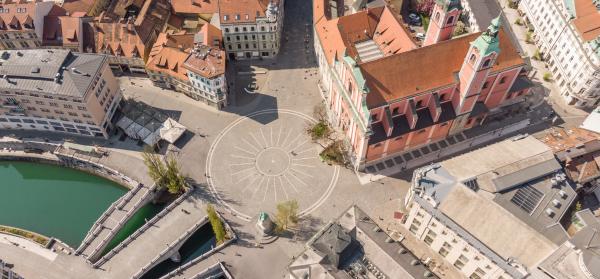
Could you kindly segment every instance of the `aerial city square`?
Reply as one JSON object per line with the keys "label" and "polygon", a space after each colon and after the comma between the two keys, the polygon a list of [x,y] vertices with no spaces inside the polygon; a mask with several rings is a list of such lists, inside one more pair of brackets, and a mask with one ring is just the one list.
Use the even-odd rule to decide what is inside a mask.
{"label": "aerial city square", "polygon": [[0,279],[411,279],[443,278],[496,279],[600,279],[600,0],[0,0]]}

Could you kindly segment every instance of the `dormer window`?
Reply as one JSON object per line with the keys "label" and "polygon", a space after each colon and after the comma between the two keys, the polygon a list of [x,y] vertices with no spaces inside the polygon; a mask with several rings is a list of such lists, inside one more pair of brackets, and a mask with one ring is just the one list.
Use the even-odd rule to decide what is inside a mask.
{"label": "dormer window", "polygon": [[228,15],[224,15],[223,17],[223,21],[228,21],[228,17],[229,19]]}
{"label": "dormer window", "polygon": [[236,20],[240,20],[240,15],[238,14],[235,15],[235,20],[238,21]]}
{"label": "dormer window", "polygon": [[446,24],[451,24],[454,20],[454,16],[450,16],[447,21]]}

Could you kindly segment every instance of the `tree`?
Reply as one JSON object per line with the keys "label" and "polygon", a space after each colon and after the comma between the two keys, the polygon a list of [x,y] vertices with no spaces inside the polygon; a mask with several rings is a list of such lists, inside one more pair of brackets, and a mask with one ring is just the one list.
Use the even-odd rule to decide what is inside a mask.
{"label": "tree", "polygon": [[298,220],[298,202],[295,200],[291,200],[277,204],[277,212],[275,217],[276,229],[275,227],[276,232],[281,233],[288,230],[291,225],[297,224]]}
{"label": "tree", "polygon": [[176,160],[173,156],[168,156],[166,163],[166,177],[167,183],[166,187],[171,194],[177,194],[183,191],[186,184],[185,180],[185,176],[181,174],[179,165]]}
{"label": "tree", "polygon": [[159,186],[164,184],[166,179],[166,167],[163,161],[159,155],[153,152],[148,148],[143,151],[144,162],[147,167],[147,172],[154,182]]}
{"label": "tree", "polygon": [[453,32],[453,37],[459,36],[467,33],[468,32],[465,23],[459,20],[457,23]]}
{"label": "tree", "polygon": [[209,221],[212,227],[216,239],[217,245],[221,244],[226,240],[227,236],[224,226],[214,208],[211,204],[206,205],[206,210],[208,217]]}
{"label": "tree", "polygon": [[165,159],[148,149],[146,149],[143,154],[144,162],[147,167],[148,174],[156,184],[159,189],[167,189],[170,194],[177,194],[183,192],[186,185],[185,176],[181,173],[179,165],[174,156],[169,156]]}
{"label": "tree", "polygon": [[414,9],[417,13],[422,14],[427,16],[431,15],[433,8],[435,4],[435,0],[413,0],[413,5]]}

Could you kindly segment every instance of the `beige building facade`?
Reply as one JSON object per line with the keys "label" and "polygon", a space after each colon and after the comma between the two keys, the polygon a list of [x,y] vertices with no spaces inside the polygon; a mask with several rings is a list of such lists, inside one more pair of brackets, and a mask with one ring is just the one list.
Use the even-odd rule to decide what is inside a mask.
{"label": "beige building facade", "polygon": [[0,129],[12,129],[50,131],[69,133],[85,136],[107,137],[113,125],[111,121],[121,99],[121,93],[117,82],[108,64],[108,57],[104,55],[76,53],[66,50],[59,50],[42,49],[38,50],[2,51],[0,57],[2,77],[0,81]]}
{"label": "beige building facade", "polygon": [[22,3],[18,3],[4,4],[0,4],[0,50],[9,49],[24,49],[39,48],[42,42],[44,18],[50,11],[55,3],[49,2],[28,2]]}

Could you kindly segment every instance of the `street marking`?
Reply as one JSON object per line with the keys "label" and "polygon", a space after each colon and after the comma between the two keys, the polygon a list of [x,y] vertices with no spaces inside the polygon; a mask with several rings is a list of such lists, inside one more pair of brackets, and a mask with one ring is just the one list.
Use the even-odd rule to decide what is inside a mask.
{"label": "street marking", "polygon": [[265,145],[264,147],[266,148],[270,145],[267,142],[266,136],[264,134],[262,129],[262,128],[258,130],[260,130],[260,134],[262,138],[264,141]]}
{"label": "street marking", "polygon": [[280,184],[280,185],[283,191],[287,201],[288,199],[289,201],[289,197],[286,190],[285,191],[285,186],[282,179],[281,180],[281,176],[278,177]]}
{"label": "street marking", "polygon": [[290,170],[297,172],[301,174],[310,178],[315,178],[312,175],[305,173],[299,170],[294,168],[290,168]]}
{"label": "street marking", "polygon": [[[261,151],[258,149],[253,145],[245,139],[243,138],[241,138],[243,142],[245,142],[247,144],[253,149],[257,152]],[[252,134],[249,135],[252,137]]]}
{"label": "street marking", "polygon": [[[251,155],[255,156],[256,154],[250,152],[236,145],[235,147],[234,145],[235,150],[236,148],[237,150],[248,154]],[[256,150],[258,153],[258,149],[257,151],[253,145],[252,148]]]}
{"label": "street marking", "polygon": [[291,185],[293,189],[294,189],[296,193],[299,193],[298,189],[296,188],[295,184],[292,183],[285,173],[284,172],[283,176],[287,181],[289,185]]}

